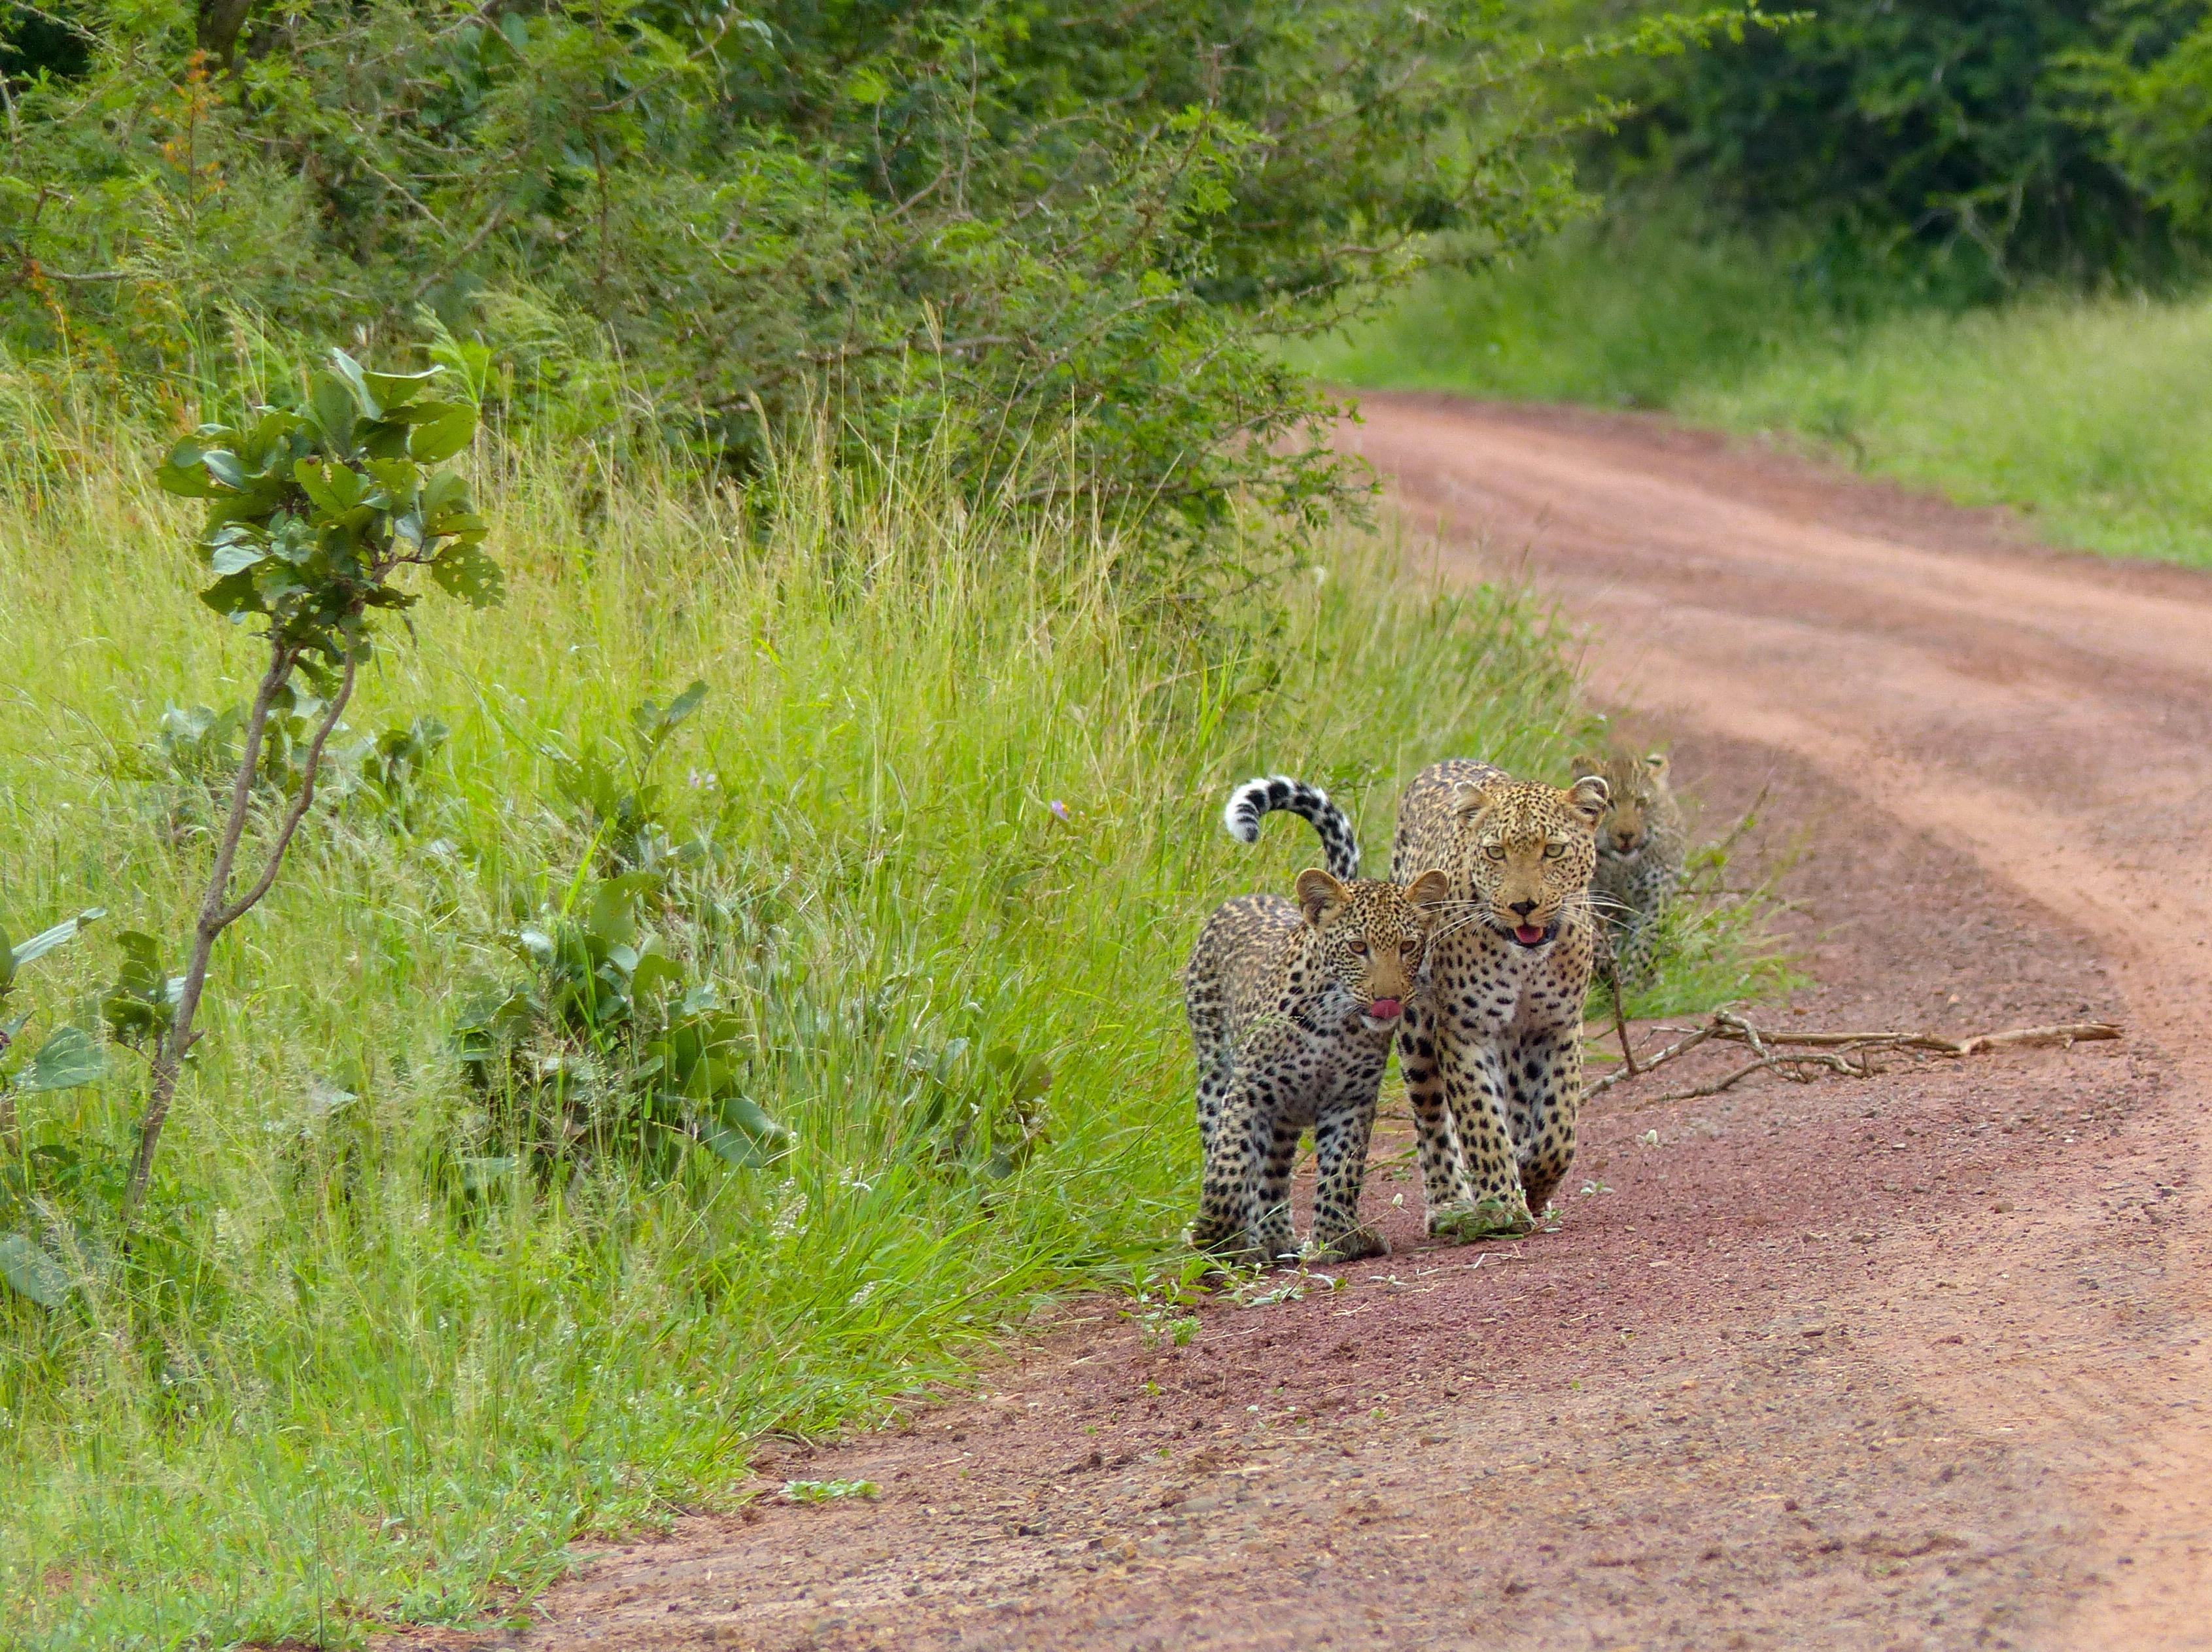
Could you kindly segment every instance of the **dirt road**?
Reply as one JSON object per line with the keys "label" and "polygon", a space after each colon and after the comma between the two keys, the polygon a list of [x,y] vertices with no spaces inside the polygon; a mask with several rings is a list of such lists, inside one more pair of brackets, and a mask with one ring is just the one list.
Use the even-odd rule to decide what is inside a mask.
{"label": "dirt road", "polygon": [[2212,775],[2212,579],[2051,555],[1996,523],[1644,422],[1378,398],[1348,439],[1396,478],[1409,518],[1441,525],[1447,574],[1527,571],[1594,632],[1595,692],[1656,739],[1717,818],[1767,788],[1766,812],[1813,845],[1788,881],[1812,985],[1784,1012],[1808,1025],[1928,1024],[1962,1030],[2103,1014],[2128,1023],[2127,1042],[1903,1067],[1875,1081],[1747,1086],[1705,1102],[1659,1102],[1657,1081],[1620,1086],[1594,1103],[1562,1230],[1514,1245],[1427,1249],[1417,1239],[1418,1183],[1384,1138],[1368,1202],[1401,1249],[1296,1301],[1208,1310],[1188,1345],[1152,1345],[1108,1303],[1082,1311],[975,1400],[918,1412],[908,1430],[763,1462],[764,1482],[871,1479],[882,1497],[686,1520],[671,1539],[603,1550],[541,1604],[531,1631],[411,1635],[416,1646],[1098,1649],[2212,1647],[2212,1466],[2202,1176],[2212,1081],[2198,1025],[2212,964],[2203,825]]}

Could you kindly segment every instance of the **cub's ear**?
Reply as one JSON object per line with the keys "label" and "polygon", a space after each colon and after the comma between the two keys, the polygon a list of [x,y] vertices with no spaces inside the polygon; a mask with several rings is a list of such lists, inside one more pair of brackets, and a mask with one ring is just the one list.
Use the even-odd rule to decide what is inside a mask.
{"label": "cub's ear", "polygon": [[1577,775],[1601,773],[1607,766],[1603,757],[1584,753],[1573,758],[1570,766],[1570,773]]}
{"label": "cub's ear", "polygon": [[1425,910],[1441,906],[1448,900],[1449,893],[1449,878],[1442,870],[1429,870],[1419,874],[1407,888],[1407,898],[1418,908]]}
{"label": "cub's ear", "polygon": [[1652,752],[1644,759],[1644,767],[1654,777],[1664,779],[1668,771],[1671,762],[1666,753]]}
{"label": "cub's ear", "polygon": [[1455,793],[1450,809],[1455,816],[1464,818],[1479,812],[1489,800],[1488,788],[1468,782],[1461,784]]}
{"label": "cub's ear", "polygon": [[1594,829],[1601,821],[1610,804],[1610,792],[1608,783],[1601,776],[1591,774],[1578,779],[1570,789],[1568,794],[1569,801]]}
{"label": "cub's ear", "polygon": [[1297,901],[1308,924],[1318,928],[1331,912],[1346,903],[1346,892],[1343,885],[1328,872],[1318,869],[1310,869],[1298,875],[1295,888]]}

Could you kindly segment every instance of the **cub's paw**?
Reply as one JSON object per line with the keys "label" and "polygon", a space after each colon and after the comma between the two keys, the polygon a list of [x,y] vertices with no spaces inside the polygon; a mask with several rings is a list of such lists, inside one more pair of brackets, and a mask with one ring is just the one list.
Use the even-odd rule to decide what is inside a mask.
{"label": "cub's paw", "polygon": [[1304,1260],[1315,1264],[1346,1263],[1390,1254],[1388,1241],[1372,1227],[1363,1226],[1338,1235],[1326,1243],[1313,1243],[1307,1246]]}
{"label": "cub's paw", "polygon": [[1427,1227],[1430,1236],[1466,1242],[1496,1237],[1518,1237],[1533,1231],[1537,1223],[1523,1200],[1505,1200],[1492,1196],[1468,1204],[1456,1203],[1438,1208],[1429,1214]]}

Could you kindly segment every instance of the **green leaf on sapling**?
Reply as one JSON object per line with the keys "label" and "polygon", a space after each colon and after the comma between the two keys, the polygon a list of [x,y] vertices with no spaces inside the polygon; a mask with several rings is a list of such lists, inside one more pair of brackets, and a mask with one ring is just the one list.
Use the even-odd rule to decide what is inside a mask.
{"label": "green leaf on sapling", "polygon": [[474,434],[477,422],[475,410],[465,403],[447,404],[435,416],[413,428],[407,440],[409,455],[422,464],[436,464],[467,448]]}
{"label": "green leaf on sapling", "polygon": [[105,1052],[94,1039],[81,1029],[65,1026],[49,1036],[32,1059],[30,1066],[17,1080],[16,1089],[26,1093],[56,1091],[82,1087],[96,1083],[105,1075],[107,1065]]}

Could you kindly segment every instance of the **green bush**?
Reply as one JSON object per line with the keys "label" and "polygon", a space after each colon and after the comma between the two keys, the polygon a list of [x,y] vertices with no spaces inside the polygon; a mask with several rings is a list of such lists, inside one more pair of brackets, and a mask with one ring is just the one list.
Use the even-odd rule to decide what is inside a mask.
{"label": "green bush", "polygon": [[[0,202],[0,340],[123,367],[149,400],[259,376],[301,337],[433,341],[489,404],[592,430],[635,415],[758,477],[769,448],[831,404],[847,458],[942,446],[970,499],[1021,478],[1012,497],[1040,507],[1077,496],[1126,531],[1139,521],[1184,534],[1222,529],[1240,489],[1294,521],[1323,518],[1358,492],[1320,435],[1330,408],[1259,345],[1358,309],[1418,264],[1429,236],[1450,231],[1474,252],[1516,245],[1554,222],[1576,198],[1548,137],[1559,125],[1542,9],[1523,17],[1474,0],[1407,10],[1216,1],[1171,7],[939,0],[914,7],[677,8],[659,0],[483,11],[460,0],[255,10],[247,0],[187,9],[88,0],[70,11],[89,60],[16,86]],[[1565,55],[1670,46],[1705,28],[1663,18]]]}

